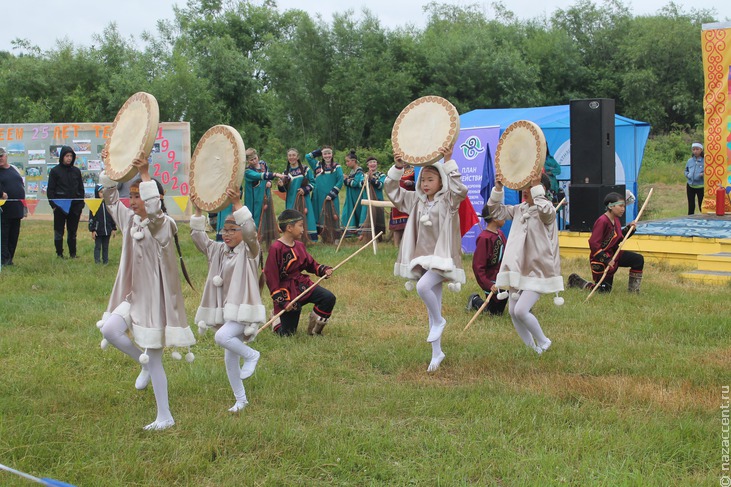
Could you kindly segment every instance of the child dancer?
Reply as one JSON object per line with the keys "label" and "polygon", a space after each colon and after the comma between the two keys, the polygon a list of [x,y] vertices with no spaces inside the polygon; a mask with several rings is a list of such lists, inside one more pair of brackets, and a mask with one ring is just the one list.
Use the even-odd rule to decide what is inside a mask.
{"label": "child dancer", "polygon": [[[235,397],[235,404],[228,410],[235,413],[243,409],[248,403],[242,380],[252,376],[261,354],[244,343],[255,336],[259,324],[265,320],[265,310],[262,303],[257,274],[259,251],[256,228],[251,212],[242,204],[235,190],[229,188],[226,193],[232,203],[234,211],[226,220],[222,233],[223,243],[212,241],[205,232],[206,220],[197,206],[190,222],[192,238],[196,248],[207,255],[209,272],[195,320],[202,332],[208,327],[218,328],[215,334],[215,343],[225,349],[224,359],[227,375]],[[241,358],[245,364],[240,367]]]}
{"label": "child dancer", "polygon": [[[106,204],[102,203],[97,210],[96,215],[89,211],[89,228],[92,238],[95,242],[94,255],[95,263],[99,263],[108,264],[108,252],[110,239],[116,230],[116,224],[107,209]],[[100,184],[95,187],[95,198],[103,198],[102,192],[103,188]]]}
{"label": "child dancer", "polygon": [[[481,215],[488,226],[477,238],[472,267],[476,280],[486,295],[493,294],[484,312],[494,315],[502,315],[508,301],[504,299],[498,299],[498,289],[495,283],[502,259],[506,238],[500,228],[504,225],[504,220],[492,218],[489,212],[489,206],[484,205]],[[477,310],[484,304],[484,300],[480,298],[479,294],[475,293],[468,298],[467,311]]]}
{"label": "child dancer", "polygon": [[363,170],[358,165],[357,157],[355,151],[350,151],[345,158],[346,165],[350,170],[348,176],[344,178],[344,183],[346,187],[346,194],[341,215],[341,222],[348,227],[343,229],[343,238],[348,234],[353,235],[363,223],[363,217],[361,201],[363,197],[361,191],[365,182],[365,178]]}
{"label": "child dancer", "polygon": [[[503,289],[510,288],[509,314],[517,332],[526,345],[540,355],[551,346],[551,341],[545,335],[536,317],[530,311],[542,294],[557,293],[563,290],[563,279],[561,275],[557,225],[555,208],[545,195],[550,185],[547,175],[539,173],[532,173],[530,186],[523,189],[523,203],[512,206],[503,205],[504,196],[502,180],[498,176],[488,202],[489,212],[493,219],[505,220],[509,219],[513,220],[509,238],[506,244],[502,262],[496,280],[496,287]],[[557,296],[553,301],[558,305],[563,304],[563,299]]]}
{"label": "child dancer", "polygon": [[[613,192],[607,195],[604,200],[606,211],[595,221],[589,241],[590,251],[590,266],[594,283],[590,283],[576,274],[571,274],[568,281],[569,287],[592,289],[601,279],[607,266],[617,252],[619,244],[628,232],[634,232],[636,221],[631,222],[622,230],[620,220],[626,209],[625,200],[620,194]],[[611,292],[613,284],[613,277],[619,267],[630,267],[628,287],[629,292],[639,293],[643,273],[644,259],[642,255],[635,252],[621,250],[597,292]]]}
{"label": "child dancer", "polygon": [[308,335],[320,335],[331,315],[336,301],[335,294],[318,285],[295,303],[290,302],[314,283],[302,270],[319,277],[325,276],[330,277],[333,271],[331,267],[319,264],[307,251],[301,240],[304,233],[303,215],[295,210],[287,209],[277,218],[283,235],[271,245],[263,272],[274,303],[274,315],[286,309],[272,329],[281,336],[289,336],[296,333],[301,310],[304,304],[313,302],[314,306],[309,318]]}
{"label": "child dancer", "polygon": [[451,281],[448,288],[458,291],[466,280],[461,260],[461,240],[458,212],[459,204],[467,197],[467,188],[462,182],[456,162],[451,159],[452,149],[439,148],[446,162],[423,167],[419,174],[415,192],[405,190],[399,184],[405,168],[400,154],[395,154],[395,164],[388,172],[385,182],[385,191],[398,210],[409,214],[394,271],[395,275],[409,279],[406,289],[412,289],[415,280],[418,294],[427,307],[430,330],[427,340],[432,346],[432,357],[427,371],[432,372],[438,369],[445,356],[441,348],[441,336],[447,321],[442,315],[442,282]]}
{"label": "child dancer", "polygon": [[299,199],[303,200],[303,205],[300,201],[301,210],[306,218],[306,231],[309,239],[313,241],[317,241],[317,229],[315,212],[312,205],[311,194],[315,188],[315,180],[314,175],[311,169],[302,165],[299,158],[299,153],[296,149],[290,148],[287,153],[288,165],[284,173],[285,177],[278,180],[278,191],[286,193],[286,209],[295,209]]}
{"label": "child dancer", "polygon": [[[328,202],[332,202],[332,208],[335,215],[339,215],[340,209],[339,193],[343,186],[344,178],[342,168],[333,158],[333,149],[329,146],[323,146],[322,150],[315,150],[305,156],[308,163],[315,175],[315,189],[312,198],[317,221],[317,225],[321,234],[324,223],[322,220],[323,206]],[[316,158],[322,156],[322,161],[318,161]]]}
{"label": "child dancer", "polygon": [[[175,423],[169,408],[167,379],[162,363],[163,347],[168,346],[191,346],[196,341],[187,323],[181,286],[177,268],[178,258],[176,251],[177,227],[175,221],[166,214],[161,197],[163,193],[160,183],[151,179],[146,155],[141,153],[133,162],[141,177],[141,182],[134,182],[130,190],[130,209],[126,208],[119,200],[116,182],[102,174],[100,178],[105,202],[122,235],[122,250],[119,269],[107,309],[99,325],[104,338],[103,349],[108,342],[143,366],[135,384],[137,389],[145,389],[151,379],[157,404],[157,416],[155,421],[145,426],[144,430],[160,430],[172,427]],[[190,352],[186,359],[191,362],[193,357]],[[127,335],[128,330],[132,333],[133,342]]]}

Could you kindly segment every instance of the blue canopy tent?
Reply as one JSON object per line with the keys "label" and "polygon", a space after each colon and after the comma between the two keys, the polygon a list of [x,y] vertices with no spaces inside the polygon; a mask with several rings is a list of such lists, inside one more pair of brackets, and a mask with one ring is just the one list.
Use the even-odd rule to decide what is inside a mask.
{"label": "blue canopy tent", "polygon": [[[496,125],[500,126],[500,135],[512,123],[519,120],[529,120],[539,125],[544,132],[549,150],[562,168],[559,180],[570,181],[570,120],[569,105],[526,108],[482,109],[474,110],[461,115],[460,120],[461,128],[480,127]],[[637,182],[645,147],[650,131],[649,123],[634,120],[615,114],[615,142],[616,184],[623,184],[637,196]],[[634,219],[638,210],[637,203],[627,207],[627,221]],[[515,199],[512,204],[518,203],[516,192],[511,199]]]}

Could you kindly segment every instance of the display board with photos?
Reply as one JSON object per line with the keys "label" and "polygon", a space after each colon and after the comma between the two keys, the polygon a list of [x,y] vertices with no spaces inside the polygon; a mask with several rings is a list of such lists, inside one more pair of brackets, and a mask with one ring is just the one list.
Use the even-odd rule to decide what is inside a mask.
{"label": "display board with photos", "polygon": [[[0,124],[0,147],[6,148],[9,163],[18,169],[25,182],[26,200],[39,200],[34,214],[52,214],[46,197],[49,171],[58,164],[61,147],[65,145],[72,147],[77,155],[75,165],[81,170],[85,191],[85,198],[94,198],[94,189],[104,168],[101,155],[113,125],[109,123],[56,123],[34,124]],[[161,122],[150,156],[150,174],[164,185],[166,196],[187,196],[189,192],[188,171],[191,153],[190,136],[190,126],[188,122]],[[166,204],[171,216],[182,215],[182,211],[176,205]]]}

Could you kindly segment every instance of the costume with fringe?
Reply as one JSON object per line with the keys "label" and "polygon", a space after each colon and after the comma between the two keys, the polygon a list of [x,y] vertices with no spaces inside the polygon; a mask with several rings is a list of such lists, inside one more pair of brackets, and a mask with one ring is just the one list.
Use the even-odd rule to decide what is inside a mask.
{"label": "costume with fringe", "polygon": [[271,202],[271,189],[267,187],[267,182],[274,180],[274,173],[269,171],[266,162],[260,160],[256,167],[248,165],[245,171],[244,182],[244,204],[250,211],[253,217],[256,228],[259,228],[261,216],[264,209],[265,202]]}
{"label": "costume with fringe", "polygon": [[493,188],[488,203],[490,215],[493,219],[513,221],[505,248],[502,263],[496,279],[497,287],[503,289],[509,288],[532,291],[542,294],[558,292],[564,289],[561,273],[556,212],[542,185],[537,185],[530,189],[535,204],[531,206],[526,202],[509,206],[504,205],[504,191]]}
{"label": "costume with fringe", "polygon": [[296,209],[295,205],[297,197],[297,193],[300,188],[304,191],[304,202],[306,211],[303,212],[306,219],[305,223],[310,240],[317,240],[317,231],[316,218],[311,199],[311,195],[315,187],[315,179],[312,170],[308,167],[299,164],[297,167],[288,166],[285,170],[285,174],[289,177],[289,182],[278,186],[278,191],[286,193],[286,209]]}
{"label": "costume with fringe", "polygon": [[307,162],[315,175],[315,187],[312,197],[312,203],[315,211],[317,227],[321,227],[323,223],[321,219],[322,210],[326,197],[330,196],[334,209],[335,214],[338,215],[340,211],[340,206],[339,193],[343,186],[344,182],[344,175],[341,166],[333,160],[330,164],[318,160],[309,153],[305,157]]}
{"label": "costume with fringe", "polygon": [[233,212],[237,226],[241,226],[243,240],[233,249],[223,242],[216,242],[210,239],[205,231],[206,216],[192,216],[190,222],[191,236],[196,248],[208,257],[208,275],[202,294],[201,302],[195,317],[195,323],[204,322],[207,327],[217,327],[228,321],[235,321],[241,323],[264,323],[266,314],[258,285],[259,245],[252,214],[245,206]]}
{"label": "costume with fringe", "polygon": [[142,348],[184,347],[195,344],[195,339],[187,321],[178,268],[178,258],[175,247],[174,236],[177,232],[176,222],[163,212],[157,186],[154,180],[140,183],[140,195],[144,202],[148,217],[144,220],[120,202],[116,183],[102,174],[99,181],[104,187],[103,193],[104,201],[119,230],[123,241],[119,268],[103,321],[111,314],[117,314],[124,318],[137,345]]}
{"label": "costume with fringe", "polygon": [[[409,214],[394,269],[394,275],[417,281],[428,270],[438,273],[446,280],[461,284],[465,282],[465,273],[462,266],[461,253],[461,238],[458,213],[459,205],[467,197],[467,187],[462,183],[457,164],[453,159],[445,163],[436,163],[431,166],[439,171],[443,187],[434,196],[433,201],[429,202],[418,181],[413,192],[399,186],[404,171],[393,166],[388,172],[384,187],[387,194],[397,210]],[[419,182],[424,172],[423,169],[419,174]]]}
{"label": "costume with fringe", "polygon": [[[362,168],[358,167],[352,170],[344,181],[346,187],[346,191],[341,216],[341,221],[343,226],[348,225],[348,227],[342,229],[345,231],[353,231],[359,228],[363,223],[363,210],[365,207],[360,203],[366,194],[360,192],[365,182],[365,177]],[[350,224],[347,223],[350,218]]]}

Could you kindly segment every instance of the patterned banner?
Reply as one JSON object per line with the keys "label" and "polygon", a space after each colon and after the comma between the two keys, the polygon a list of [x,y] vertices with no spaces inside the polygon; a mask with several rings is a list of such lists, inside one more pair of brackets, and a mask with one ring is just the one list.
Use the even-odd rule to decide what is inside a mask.
{"label": "patterned banner", "polygon": [[84,199],[84,200],[86,204],[89,208],[93,216],[94,215],[95,215],[99,208],[103,200],[98,198],[86,198],[88,199]]}
{"label": "patterned banner", "polygon": [[[704,24],[702,31],[702,45],[705,82],[704,111],[705,115],[704,124],[704,155],[705,193],[703,209],[707,211],[715,211],[716,201],[715,197],[716,189],[720,186],[724,187],[727,194],[731,192],[731,83],[731,22]],[[731,212],[731,205],[727,199],[725,205],[725,212]]]}

